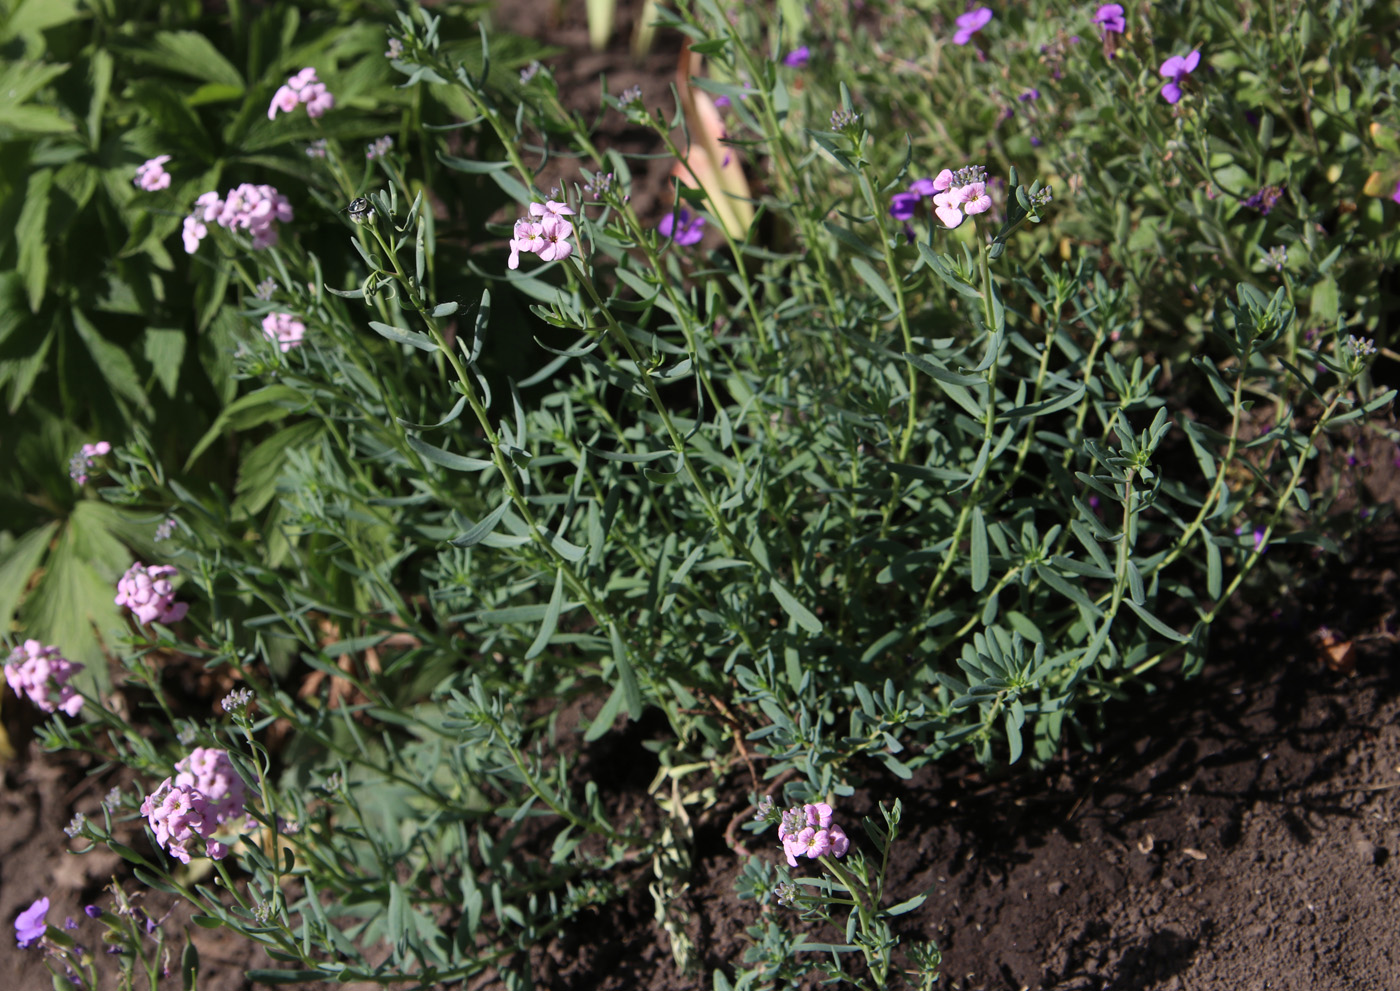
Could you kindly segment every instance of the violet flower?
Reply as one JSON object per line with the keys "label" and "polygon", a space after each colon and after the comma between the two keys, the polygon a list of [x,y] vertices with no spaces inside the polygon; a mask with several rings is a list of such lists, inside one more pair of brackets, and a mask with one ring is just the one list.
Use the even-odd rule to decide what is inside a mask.
{"label": "violet flower", "polygon": [[1182,96],[1180,83],[1193,72],[1200,62],[1200,50],[1194,50],[1186,56],[1172,56],[1162,63],[1158,73],[1169,81],[1160,90],[1163,99],[1170,104],[1176,104]]}
{"label": "violet flower", "polygon": [[45,919],[50,903],[48,897],[40,897],[17,917],[14,924],[19,948],[26,948],[44,936],[47,928]]}
{"label": "violet flower", "polygon": [[989,23],[993,16],[992,10],[986,7],[978,7],[957,17],[955,21],[957,28],[952,40],[955,45],[967,45],[974,34],[978,32]]}
{"label": "violet flower", "polygon": [[657,232],[664,238],[673,239],[678,246],[689,246],[699,243],[703,238],[704,218],[698,214],[692,214],[687,207],[682,206],[676,211],[667,213],[657,225]]}
{"label": "violet flower", "polygon": [[1108,3],[1100,6],[1093,16],[1093,22],[1098,25],[1105,35],[1112,33],[1124,33],[1126,28],[1126,21],[1123,5],[1116,3]]}
{"label": "violet flower", "polygon": [[784,65],[790,68],[803,68],[808,64],[810,57],[810,48],[807,46],[801,46],[786,55],[782,60]]}

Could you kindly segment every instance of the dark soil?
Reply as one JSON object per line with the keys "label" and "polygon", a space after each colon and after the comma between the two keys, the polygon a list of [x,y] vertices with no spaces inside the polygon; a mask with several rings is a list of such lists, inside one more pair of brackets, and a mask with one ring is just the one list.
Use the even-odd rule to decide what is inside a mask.
{"label": "dark soil", "polygon": [[[1354,991],[1400,989],[1400,666],[1395,637],[1400,527],[1391,519],[1366,532],[1356,556],[1315,571],[1300,556],[1285,599],[1257,586],[1218,633],[1204,674],[1188,682],[1167,668],[1155,675],[1160,690],[1112,705],[1092,748],[1071,750],[1042,770],[991,773],[970,762],[950,762],[904,781],[872,775],[839,810],[854,837],[857,818],[898,796],[906,812],[893,870],[895,899],[932,888],[930,901],[906,919],[905,938],[935,938],[944,950],[944,988],[1083,991]],[[675,912],[695,946],[695,972],[680,974],[648,892],[651,864],[638,865],[625,897],[594,911],[534,955],[537,986],[558,991],[708,990],[716,967],[734,975],[759,910],[733,893],[742,858],[725,839],[749,811],[733,797],[694,818],[693,875]],[[88,762],[72,755],[44,755],[33,742],[33,716],[6,695],[2,723],[16,753],[4,760],[0,813],[0,971],[17,991],[51,986],[37,954],[15,950],[7,924],[40,893],[52,898],[51,922],[79,914],[114,874],[135,886],[114,854],[72,857],[62,830],[76,810],[92,812],[113,781],[86,777]],[[674,39],[636,67],[623,42],[606,54],[587,53],[581,4],[570,4],[560,24],[549,0],[505,5],[499,24],[570,50],[551,62],[562,92],[582,112],[597,110],[598,73],[607,72],[611,90],[640,84],[649,104],[664,105],[674,64]],[[646,788],[655,762],[636,727],[604,739],[583,755],[618,809],[656,811]],[[243,971],[269,962],[236,937],[188,926],[188,912],[177,908],[166,928],[192,930],[202,953],[201,991],[243,991]],[[1392,450],[1380,442],[1350,484],[1369,488],[1371,497],[1399,505]],[[634,202],[653,217],[669,204],[665,161],[638,170]],[[608,141],[645,151],[615,113]],[[717,788],[722,796],[743,796],[752,786],[744,771]],[[639,0],[620,4],[618,37],[627,39]],[[778,860],[777,847],[741,834],[760,855]],[[169,906],[152,894],[146,908],[157,916]],[[1352,644],[1355,669],[1337,661]]]}

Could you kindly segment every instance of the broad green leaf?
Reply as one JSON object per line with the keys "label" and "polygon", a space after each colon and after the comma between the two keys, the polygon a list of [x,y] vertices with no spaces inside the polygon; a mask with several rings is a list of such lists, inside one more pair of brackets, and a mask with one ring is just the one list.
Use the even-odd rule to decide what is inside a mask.
{"label": "broad green leaf", "polygon": [[264,387],[237,399],[224,409],[214,423],[196,445],[185,464],[187,471],[208,446],[229,429],[244,429],[272,420],[281,419],[304,408],[306,404],[304,398],[292,387],[280,383]]}
{"label": "broad green leaf", "polygon": [[150,327],[145,333],[143,340],[143,353],[167,396],[174,398],[179,380],[180,369],[186,348],[186,337],[183,329]]}
{"label": "broad green leaf", "polygon": [[124,349],[106,339],[81,311],[75,307],[72,311],[73,326],[113,392],[130,400],[143,409],[149,408],[149,402],[134,364]]}
{"label": "broad green leaf", "polygon": [[113,47],[123,55],[137,62],[212,83],[244,89],[244,78],[204,34],[193,31],[161,31],[146,41],[138,43],[115,43]]}
{"label": "broad green leaf", "polygon": [[0,561],[0,630],[8,632],[12,620],[31,577],[47,550],[59,523],[53,520],[25,533],[15,541]]}

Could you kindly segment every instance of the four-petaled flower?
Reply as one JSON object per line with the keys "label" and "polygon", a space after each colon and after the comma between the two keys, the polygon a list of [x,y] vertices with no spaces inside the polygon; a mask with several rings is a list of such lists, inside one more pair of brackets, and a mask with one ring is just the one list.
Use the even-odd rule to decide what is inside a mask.
{"label": "four-petaled flower", "polygon": [[1162,63],[1158,73],[1169,81],[1160,90],[1162,98],[1170,104],[1175,104],[1181,99],[1182,93],[1180,83],[1193,72],[1200,62],[1200,50],[1194,50],[1186,56],[1172,56]]}
{"label": "four-petaled flower", "polygon": [[1120,3],[1108,3],[1100,6],[1093,16],[1093,22],[1099,26],[1105,35],[1111,33],[1125,33],[1126,23],[1124,8]]}
{"label": "four-petaled flower", "polygon": [[575,211],[564,202],[547,199],[545,203],[531,202],[528,207],[529,218],[519,218],[515,223],[512,237],[509,242],[510,254],[507,264],[509,269],[518,269],[521,252],[537,254],[545,261],[563,260],[573,252],[573,245],[567,240],[575,234],[574,227],[567,217],[575,215]]}
{"label": "four-petaled flower", "polygon": [[164,169],[163,164],[171,160],[171,155],[160,155],[148,160],[138,167],[133,181],[134,185],[146,191],[154,191],[167,188],[171,185],[171,177]]}
{"label": "four-petaled flower", "polygon": [[676,212],[666,214],[657,225],[657,231],[663,238],[673,239],[678,246],[689,246],[698,243],[703,239],[704,218],[697,214],[693,214],[683,205]]}
{"label": "four-petaled flower", "polygon": [[778,833],[789,866],[796,867],[798,857],[805,856],[813,860],[829,854],[837,857],[843,857],[849,850],[849,839],[841,828],[832,821],[833,811],[830,805],[822,802],[789,809],[781,818]]}
{"label": "four-petaled flower", "polygon": [[45,917],[50,905],[48,897],[40,897],[17,917],[14,924],[19,948],[26,948],[44,936],[47,928]]}
{"label": "four-petaled flower", "polygon": [[936,191],[933,196],[934,212],[941,222],[949,229],[956,229],[967,216],[976,215],[991,209],[992,201],[986,189],[985,170],[979,166],[969,166],[955,173],[946,168],[931,182]]}
{"label": "four-petaled flower", "polygon": [[978,32],[989,23],[993,16],[990,8],[980,6],[957,17],[955,22],[958,28],[952,39],[954,44],[961,45],[967,45],[974,34]]}

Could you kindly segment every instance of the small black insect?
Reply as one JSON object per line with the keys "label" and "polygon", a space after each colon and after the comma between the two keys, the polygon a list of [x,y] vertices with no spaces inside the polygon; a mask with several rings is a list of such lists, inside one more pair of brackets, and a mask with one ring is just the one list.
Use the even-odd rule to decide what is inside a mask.
{"label": "small black insect", "polygon": [[348,213],[353,221],[357,223],[364,223],[373,217],[373,209],[367,197],[356,197],[342,212]]}

